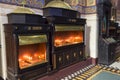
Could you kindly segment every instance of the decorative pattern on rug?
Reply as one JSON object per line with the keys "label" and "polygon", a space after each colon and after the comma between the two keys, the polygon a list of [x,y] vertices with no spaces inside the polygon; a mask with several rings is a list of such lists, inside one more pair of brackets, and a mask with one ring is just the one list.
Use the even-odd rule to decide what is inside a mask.
{"label": "decorative pattern on rug", "polygon": [[81,70],[77,71],[76,72],[65,77],[60,80],[120,80],[120,69],[111,67],[104,65],[91,65]]}
{"label": "decorative pattern on rug", "polygon": [[118,62],[120,62],[120,57],[115,60]]}
{"label": "decorative pattern on rug", "polygon": [[[108,66],[120,69],[120,57],[118,57],[111,65]],[[118,55],[119,56],[120,56],[120,54]]]}

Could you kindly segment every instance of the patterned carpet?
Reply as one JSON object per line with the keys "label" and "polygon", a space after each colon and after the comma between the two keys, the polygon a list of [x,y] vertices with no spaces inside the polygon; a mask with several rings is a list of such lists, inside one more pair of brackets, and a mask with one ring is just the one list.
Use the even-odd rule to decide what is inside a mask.
{"label": "patterned carpet", "polygon": [[120,57],[116,59],[116,62],[120,62]]}
{"label": "patterned carpet", "polygon": [[120,57],[116,59],[117,60],[113,62],[110,66],[111,67],[117,68],[120,69]]}
{"label": "patterned carpet", "polygon": [[111,67],[104,65],[91,65],[81,70],[77,71],[76,72],[65,77],[60,80],[120,80],[120,69]]}
{"label": "patterned carpet", "polygon": [[101,70],[99,73],[92,77],[91,78],[90,80],[120,80],[120,75],[118,74],[107,71]]}

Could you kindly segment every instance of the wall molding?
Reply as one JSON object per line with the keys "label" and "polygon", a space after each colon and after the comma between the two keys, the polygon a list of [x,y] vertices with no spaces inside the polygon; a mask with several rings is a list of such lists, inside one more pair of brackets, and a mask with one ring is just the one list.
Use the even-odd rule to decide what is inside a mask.
{"label": "wall molding", "polygon": [[7,16],[7,14],[1,13],[0,12],[0,16]]}

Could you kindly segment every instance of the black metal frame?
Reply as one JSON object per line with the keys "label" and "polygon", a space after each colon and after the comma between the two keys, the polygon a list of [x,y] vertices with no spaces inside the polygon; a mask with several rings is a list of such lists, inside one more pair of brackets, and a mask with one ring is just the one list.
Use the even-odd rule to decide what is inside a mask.
{"label": "black metal frame", "polygon": [[[51,39],[51,43],[52,41],[51,45],[52,45],[51,49],[53,57],[53,64],[52,62],[53,66],[53,71],[55,68],[55,70],[57,69],[58,70],[65,67],[70,66],[72,64],[76,63],[85,59],[85,55],[84,50],[85,52],[84,36],[85,27],[86,21],[85,19],[75,18],[70,18],[58,16],[49,16],[48,18],[47,16],[48,23],[52,25],[51,28],[52,28]],[[78,25],[76,26],[80,25],[80,28],[82,25],[83,29],[83,42],[81,43],[68,45],[59,47],[55,47],[54,44],[54,36],[56,31],[55,30],[55,25],[60,25],[60,24],[69,26],[74,25]],[[66,56],[69,55],[70,59],[70,60],[67,61]],[[74,55],[75,53],[77,56],[78,57],[73,57]],[[61,58],[61,62],[60,63],[59,58]]]}
{"label": "black metal frame", "polygon": [[[41,30],[38,33],[37,30],[35,31],[35,30],[32,30],[27,32],[27,31],[24,31],[22,33],[17,33],[16,31],[15,34],[17,36],[16,42],[17,42],[16,48],[17,47],[17,50],[18,50],[19,42],[18,42],[19,40],[18,40],[18,36],[20,36],[20,35],[28,36],[28,35],[41,35],[44,34],[47,35],[47,42],[46,42],[46,46],[47,46],[47,53],[49,53],[49,44],[50,42],[49,42],[49,32],[47,32],[47,30]],[[48,63],[44,63],[39,65],[36,65],[36,66],[28,68],[21,70],[20,69],[18,70],[20,73],[26,72],[28,70],[29,71],[29,70],[34,70],[35,68],[39,68],[44,65],[44,64],[45,66],[49,64],[50,60],[49,60],[49,54],[47,54],[48,55],[47,57],[48,57]],[[46,29],[47,29],[49,26],[43,26],[42,28],[46,27]],[[22,27],[22,26],[21,26]],[[32,27],[32,26],[31,27]],[[30,28],[30,27],[29,27]],[[18,52],[18,51],[17,52]],[[18,53],[19,54],[19,53]]]}
{"label": "black metal frame", "polygon": [[[14,55],[14,61],[11,63],[15,64],[16,68],[15,66],[15,69],[13,68],[13,72],[9,69],[13,67],[10,67],[8,65],[8,75],[12,77],[14,78],[12,79],[16,80],[20,79],[24,80],[29,79],[33,79],[39,77],[48,73],[51,69],[51,65],[50,62],[51,64],[51,59],[48,57],[51,57],[50,47],[49,44],[50,42],[49,37],[50,39],[49,34],[51,32],[50,27],[50,25],[35,25],[19,24],[4,24],[5,28],[5,32],[7,33],[6,29],[12,28],[13,29],[12,34],[13,35],[15,39],[15,44],[16,42],[15,47],[16,47],[13,53],[15,53],[10,55]],[[19,52],[18,51],[19,42],[18,37],[20,35],[40,35],[43,34],[47,35],[47,41],[46,45],[47,47],[47,51],[46,55],[47,53],[48,62],[41,64],[31,67],[23,69],[21,69],[19,68],[18,57]],[[36,30],[35,30],[31,28],[36,27]],[[10,77],[9,78],[8,76],[8,80],[11,80]],[[7,52],[7,55],[9,55],[8,53],[10,52]],[[11,74],[13,74],[14,76],[11,75]],[[34,75],[32,74],[33,72],[34,74]]]}

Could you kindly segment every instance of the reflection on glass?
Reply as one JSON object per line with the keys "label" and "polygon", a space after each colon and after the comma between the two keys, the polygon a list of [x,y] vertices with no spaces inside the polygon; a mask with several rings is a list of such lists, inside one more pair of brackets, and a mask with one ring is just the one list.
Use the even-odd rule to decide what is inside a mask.
{"label": "reflection on glass", "polygon": [[75,44],[83,42],[83,32],[81,31],[58,31],[55,33],[55,37],[54,44],[56,47],[68,45]]}
{"label": "reflection on glass", "polygon": [[[46,53],[46,42],[42,42],[44,41],[40,40],[39,39],[43,39],[39,37],[43,35],[39,35],[37,36],[36,37],[34,36],[27,36],[25,37],[27,38],[22,38],[26,36],[20,36],[19,37],[19,53],[18,57],[19,65],[20,69],[22,69],[37,65],[43,63],[47,62]],[[22,44],[22,42],[21,44],[22,40],[26,42],[26,44]],[[46,38],[43,40],[47,41],[46,39],[48,38]],[[38,39],[38,41],[33,41],[36,40],[37,40]],[[32,38],[34,37],[34,39]]]}

